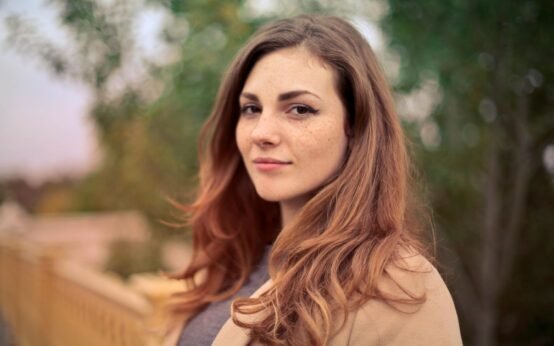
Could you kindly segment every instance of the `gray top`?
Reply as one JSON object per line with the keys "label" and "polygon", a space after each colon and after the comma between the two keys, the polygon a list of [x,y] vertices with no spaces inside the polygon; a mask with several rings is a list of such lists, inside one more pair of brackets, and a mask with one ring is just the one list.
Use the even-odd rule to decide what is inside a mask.
{"label": "gray top", "polygon": [[263,284],[269,279],[268,268],[268,263],[271,246],[267,246],[264,252],[263,258],[250,275],[244,286],[234,295],[226,300],[212,303],[200,312],[190,320],[182,331],[178,342],[178,346],[189,346],[187,345],[198,346],[211,345],[219,331],[227,320],[230,318],[230,307],[231,303],[235,298],[242,297],[249,297]]}

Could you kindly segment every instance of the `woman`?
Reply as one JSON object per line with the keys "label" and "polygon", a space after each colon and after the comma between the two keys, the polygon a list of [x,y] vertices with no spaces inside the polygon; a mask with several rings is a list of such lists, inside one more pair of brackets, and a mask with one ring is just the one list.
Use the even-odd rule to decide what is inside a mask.
{"label": "woman", "polygon": [[308,345],[461,345],[457,316],[450,295],[438,273],[428,261],[413,216],[416,205],[408,203],[408,163],[402,130],[395,112],[391,93],[370,46],[350,24],[338,17],[300,16],[274,22],[260,29],[235,58],[223,80],[213,111],[202,131],[200,141],[200,189],[196,201],[187,209],[194,238],[194,254],[188,269],[179,277],[192,285],[190,290],[180,294],[179,311],[194,315],[182,330],[179,345],[236,345],[259,344]]}

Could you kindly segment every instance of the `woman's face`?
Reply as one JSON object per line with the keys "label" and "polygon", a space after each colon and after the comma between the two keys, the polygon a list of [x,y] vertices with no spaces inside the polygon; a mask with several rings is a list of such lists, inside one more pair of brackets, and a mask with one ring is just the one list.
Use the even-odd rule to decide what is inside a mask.
{"label": "woman's face", "polygon": [[236,141],[248,173],[260,197],[269,201],[303,203],[307,202],[315,190],[322,186],[337,172],[343,161],[347,145],[345,109],[335,89],[334,71],[317,57],[300,46],[276,51],[265,56],[256,63],[249,75],[240,96],[241,113],[236,129]]}

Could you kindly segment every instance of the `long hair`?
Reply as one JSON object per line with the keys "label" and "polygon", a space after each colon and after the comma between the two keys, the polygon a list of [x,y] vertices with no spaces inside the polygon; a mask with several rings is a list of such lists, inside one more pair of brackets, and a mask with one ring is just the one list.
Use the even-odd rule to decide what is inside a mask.
{"label": "long hair", "polygon": [[[417,238],[418,230],[408,212],[408,182],[410,169],[403,132],[395,111],[390,88],[368,43],[353,26],[338,17],[304,15],[273,22],[261,28],[236,56],[223,79],[212,113],[202,129],[199,142],[200,184],[198,196],[193,204],[184,208],[188,214],[194,242],[192,262],[180,277],[191,284],[191,289],[181,294],[180,311],[194,312],[211,302],[228,298],[242,287],[268,243],[274,243],[270,257],[269,272],[273,283],[267,292],[256,298],[242,298],[234,300],[232,318],[236,324],[250,329],[252,338],[266,344],[323,345],[345,323],[347,314],[371,299],[392,300],[376,285],[386,274],[385,267],[396,259],[400,248],[412,249],[420,253],[425,252]],[[277,50],[301,45],[335,71],[336,89],[347,112],[349,140],[345,161],[339,173],[310,199],[290,224],[281,229],[278,203],[264,201],[258,196],[242,162],[235,140],[235,129],[239,115],[239,95],[252,68],[261,57]],[[238,315],[258,314],[259,318],[247,321]],[[330,316],[342,316],[342,323],[337,326]]]}

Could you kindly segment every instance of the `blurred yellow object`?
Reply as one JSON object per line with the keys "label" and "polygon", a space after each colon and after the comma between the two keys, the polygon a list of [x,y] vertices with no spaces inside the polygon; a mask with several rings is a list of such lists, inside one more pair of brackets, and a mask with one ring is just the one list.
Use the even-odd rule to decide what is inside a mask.
{"label": "blurred yellow object", "polygon": [[151,274],[138,274],[133,276],[129,284],[124,283],[121,279],[64,259],[60,253],[51,248],[45,248],[23,242],[13,237],[0,237],[0,313],[6,322],[16,344],[23,346],[43,345],[68,346],[80,345],[87,346],[161,345],[169,319],[167,304],[172,293],[184,290],[184,284]]}

